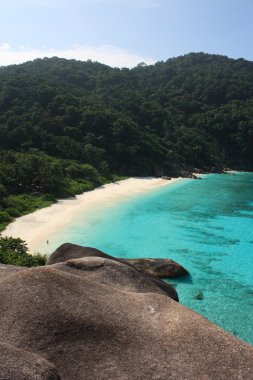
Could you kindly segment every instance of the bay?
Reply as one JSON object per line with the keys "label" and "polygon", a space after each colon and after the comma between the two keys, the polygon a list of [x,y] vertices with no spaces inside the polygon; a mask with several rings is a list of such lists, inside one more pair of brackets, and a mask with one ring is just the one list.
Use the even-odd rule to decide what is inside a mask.
{"label": "bay", "polygon": [[82,245],[95,247],[117,257],[132,258],[136,257],[170,258],[182,264],[191,274],[187,278],[170,281],[177,289],[181,303],[196,311],[224,329],[253,345],[253,326],[252,322],[253,310],[253,173],[232,173],[219,175],[204,175],[202,180],[183,180],[141,196],[137,196],[128,201],[113,207],[82,215],[70,226],[59,232],[54,242],[57,246],[66,241]]}

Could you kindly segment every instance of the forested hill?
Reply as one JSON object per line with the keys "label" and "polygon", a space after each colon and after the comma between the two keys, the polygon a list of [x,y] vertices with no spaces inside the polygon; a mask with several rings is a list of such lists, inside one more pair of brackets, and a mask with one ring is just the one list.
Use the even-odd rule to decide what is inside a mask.
{"label": "forested hill", "polygon": [[174,163],[198,166],[214,166],[220,164],[234,166],[253,167],[253,62],[229,59],[225,57],[198,53],[176,58],[150,66],[140,66],[133,69],[114,69],[98,63],[71,61],[56,58],[39,60],[20,65],[0,69],[1,108],[0,121],[0,150],[12,149],[25,152],[31,149],[37,149],[53,156],[87,162],[98,168],[108,165],[110,170],[127,174],[153,174],[155,168],[167,168]]}
{"label": "forested hill", "polygon": [[170,174],[185,166],[196,167],[228,166],[234,168],[253,169],[253,63],[242,59],[233,60],[226,57],[201,53],[187,55],[149,66],[142,64],[133,69],[117,69],[91,61],[83,62],[54,58],[40,59],[23,64],[0,68],[0,194],[32,193],[36,191],[56,194],[83,191],[92,182],[98,184],[113,173],[123,175],[139,175]]}

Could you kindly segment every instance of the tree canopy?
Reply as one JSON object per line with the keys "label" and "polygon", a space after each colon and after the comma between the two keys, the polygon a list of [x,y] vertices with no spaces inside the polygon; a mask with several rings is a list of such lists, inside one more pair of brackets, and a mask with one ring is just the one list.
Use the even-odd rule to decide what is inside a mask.
{"label": "tree canopy", "polygon": [[45,265],[47,259],[45,255],[44,256],[39,254],[31,255],[28,253],[28,249],[25,242],[19,238],[3,237],[0,234],[0,263],[10,265],[14,265],[28,267]]}

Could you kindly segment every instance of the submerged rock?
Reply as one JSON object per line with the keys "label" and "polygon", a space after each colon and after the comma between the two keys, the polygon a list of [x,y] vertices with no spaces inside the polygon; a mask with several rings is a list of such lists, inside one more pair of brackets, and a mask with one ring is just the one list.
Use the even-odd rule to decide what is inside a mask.
{"label": "submerged rock", "polygon": [[203,300],[204,299],[204,295],[202,291],[200,290],[198,290],[194,296],[194,299],[199,300]]}
{"label": "submerged rock", "polygon": [[7,276],[0,277],[0,366],[0,380],[100,380],[120,380],[147,379],[166,380],[227,379],[234,380],[251,378],[253,370],[253,348],[225,332],[204,318],[167,297],[166,293],[147,277],[129,265],[103,257],[91,257],[72,259],[44,267],[30,268],[11,273]]}

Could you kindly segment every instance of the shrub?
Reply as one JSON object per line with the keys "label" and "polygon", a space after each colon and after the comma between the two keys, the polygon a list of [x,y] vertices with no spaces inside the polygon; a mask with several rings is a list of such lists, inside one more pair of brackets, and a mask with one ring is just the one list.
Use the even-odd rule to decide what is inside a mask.
{"label": "shrub", "polygon": [[19,210],[13,207],[10,207],[6,209],[7,213],[12,217],[17,217],[21,216],[21,214]]}
{"label": "shrub", "polygon": [[0,223],[10,222],[12,219],[10,215],[6,212],[4,211],[0,211]]}
{"label": "shrub", "polygon": [[22,240],[18,238],[4,237],[0,236],[0,263],[12,265],[23,266],[28,267],[45,265],[47,259],[45,255],[44,256],[38,253],[35,255],[29,255],[28,250],[26,243]]}

